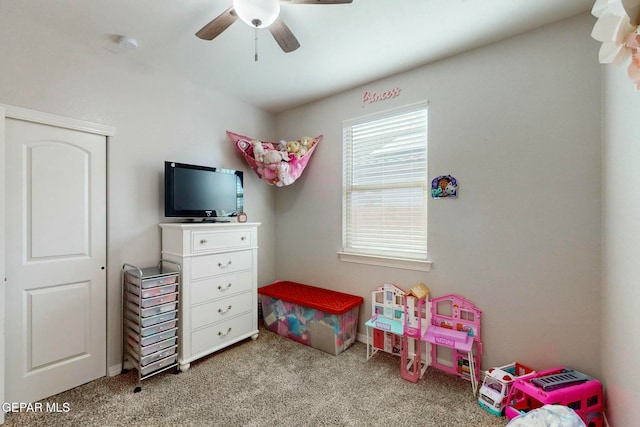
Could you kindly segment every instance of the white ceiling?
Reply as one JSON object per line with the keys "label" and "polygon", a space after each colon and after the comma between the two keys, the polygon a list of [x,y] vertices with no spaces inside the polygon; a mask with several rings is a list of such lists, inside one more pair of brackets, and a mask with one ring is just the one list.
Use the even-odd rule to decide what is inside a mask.
{"label": "white ceiling", "polygon": [[[19,14],[97,48],[105,48],[151,67],[182,75],[200,85],[207,85],[271,112],[277,112],[402,71],[591,10],[594,0],[353,0],[352,4],[328,5],[283,4],[280,15],[302,45],[294,52],[284,54],[266,29],[258,32],[259,60],[254,62],[254,30],[239,20],[213,41],[203,41],[194,33],[232,4],[231,0],[1,0],[5,12]],[[122,52],[115,42],[120,34],[135,37],[140,49]]]}

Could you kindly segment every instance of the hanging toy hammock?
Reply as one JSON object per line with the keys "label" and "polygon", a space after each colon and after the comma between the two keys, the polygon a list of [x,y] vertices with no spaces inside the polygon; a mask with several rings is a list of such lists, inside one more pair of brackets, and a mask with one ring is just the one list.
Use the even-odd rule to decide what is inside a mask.
{"label": "hanging toy hammock", "polygon": [[300,177],[317,145],[322,140],[323,134],[315,138],[305,137],[293,141],[265,142],[227,131],[235,146],[258,176],[261,179],[269,184],[280,187],[292,184]]}

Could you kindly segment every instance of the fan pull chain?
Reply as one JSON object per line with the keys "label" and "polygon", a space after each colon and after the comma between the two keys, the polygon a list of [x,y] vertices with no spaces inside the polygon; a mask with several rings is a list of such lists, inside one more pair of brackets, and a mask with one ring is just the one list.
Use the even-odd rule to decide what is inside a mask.
{"label": "fan pull chain", "polygon": [[258,60],[258,28],[256,25],[254,32],[255,30],[254,45],[254,62],[257,62]]}

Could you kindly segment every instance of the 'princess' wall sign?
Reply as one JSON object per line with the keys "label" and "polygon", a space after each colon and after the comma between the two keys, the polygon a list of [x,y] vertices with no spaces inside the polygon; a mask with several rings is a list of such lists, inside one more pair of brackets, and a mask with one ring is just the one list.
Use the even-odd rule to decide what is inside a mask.
{"label": "'princess' wall sign", "polygon": [[398,87],[380,93],[376,92],[371,92],[367,91],[363,92],[361,100],[363,108],[366,104],[371,104],[377,102],[386,100],[398,97],[401,91],[402,90]]}

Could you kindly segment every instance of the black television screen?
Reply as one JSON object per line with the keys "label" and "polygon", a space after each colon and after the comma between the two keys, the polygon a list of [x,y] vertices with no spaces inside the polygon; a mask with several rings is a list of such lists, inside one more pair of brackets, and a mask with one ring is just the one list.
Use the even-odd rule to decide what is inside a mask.
{"label": "black television screen", "polygon": [[232,217],[243,211],[243,171],[194,165],[165,161],[165,217],[207,218]]}

